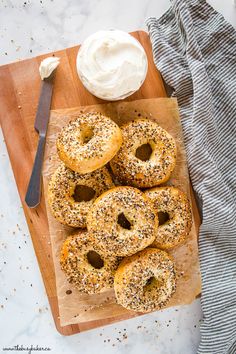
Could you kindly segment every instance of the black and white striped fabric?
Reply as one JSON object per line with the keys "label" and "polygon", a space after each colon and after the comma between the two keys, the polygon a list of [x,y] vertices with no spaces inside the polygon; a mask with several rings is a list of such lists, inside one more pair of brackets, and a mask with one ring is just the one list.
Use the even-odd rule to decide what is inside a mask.
{"label": "black and white striped fabric", "polygon": [[147,22],[153,48],[154,60],[164,79],[174,90],[173,95],[178,98],[191,179],[198,200],[202,211],[202,222],[199,243],[202,280],[202,296],[201,300],[204,318],[201,327],[201,340],[198,353],[217,354],[236,353],[236,206],[235,202],[236,196],[236,32],[232,26],[226,22],[222,16],[203,0],[173,0],[171,8],[159,19],[149,18]]}

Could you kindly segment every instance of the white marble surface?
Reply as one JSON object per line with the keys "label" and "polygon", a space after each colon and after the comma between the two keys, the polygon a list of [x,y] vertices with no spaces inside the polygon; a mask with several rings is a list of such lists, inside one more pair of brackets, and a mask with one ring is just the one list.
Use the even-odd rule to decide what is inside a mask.
{"label": "white marble surface", "polygon": [[[1,224],[0,229],[0,351],[4,347],[12,347],[16,345],[50,347],[53,354],[72,353],[94,354],[100,353],[109,354],[122,353],[137,354],[145,352],[149,354],[192,354],[196,352],[200,337],[199,332],[199,324],[202,316],[199,299],[190,305],[158,312],[113,325],[68,337],[61,336],[55,329],[44,288],[15,184],[3,138],[1,133],[0,138],[0,220]],[[145,29],[144,20],[149,16],[159,16],[169,7],[169,0],[118,0],[43,0],[39,1],[19,0],[0,0],[0,64],[24,58],[78,44],[87,36],[98,29],[117,28],[128,31],[141,28]],[[236,12],[232,0],[210,0],[211,4],[225,15],[232,24],[236,25]]]}

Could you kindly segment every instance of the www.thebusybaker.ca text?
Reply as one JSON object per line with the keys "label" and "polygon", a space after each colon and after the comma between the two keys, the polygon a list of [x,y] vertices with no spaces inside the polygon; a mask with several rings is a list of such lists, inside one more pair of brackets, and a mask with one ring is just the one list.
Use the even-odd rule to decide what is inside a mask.
{"label": "www.thebusybaker.ca text", "polygon": [[3,351],[25,351],[29,354],[30,354],[34,351],[51,351],[51,348],[49,347],[43,347],[36,345],[37,346],[32,345],[28,346],[20,345],[17,344],[17,345],[10,347],[2,347]]}

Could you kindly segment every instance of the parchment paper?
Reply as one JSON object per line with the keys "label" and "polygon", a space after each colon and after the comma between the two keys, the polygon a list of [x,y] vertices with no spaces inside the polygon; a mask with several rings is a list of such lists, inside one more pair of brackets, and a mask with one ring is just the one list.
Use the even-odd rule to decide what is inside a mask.
{"label": "parchment paper", "polygon": [[[177,143],[177,163],[171,178],[167,183],[179,188],[188,194],[190,199],[190,185],[187,166],[177,102],[175,99],[165,98],[158,98],[156,99],[145,99],[129,102],[123,102],[94,105],[51,111],[51,114],[47,137],[43,175],[45,196],[47,201],[47,187],[50,175],[54,172],[57,167],[59,160],[57,155],[55,142],[58,134],[63,126],[80,113],[84,112],[97,111],[105,114],[109,116],[120,125],[125,122],[140,117],[147,117],[155,120],[174,137]],[[61,245],[64,239],[76,229],[63,226],[52,217],[47,202],[46,203],[48,220],[56,279],[57,290],[60,318],[60,322],[62,326],[66,325],[110,318],[129,318],[139,314],[132,311],[128,311],[116,303],[113,289],[100,294],[92,295],[84,295],[79,293],[72,285],[68,283],[64,274],[60,268],[59,257]],[[176,263],[178,280],[176,292],[166,307],[191,303],[201,291],[201,282],[199,266],[197,238],[196,225],[196,221],[193,214],[193,223],[191,231],[185,244],[176,248],[170,252],[174,258]]]}

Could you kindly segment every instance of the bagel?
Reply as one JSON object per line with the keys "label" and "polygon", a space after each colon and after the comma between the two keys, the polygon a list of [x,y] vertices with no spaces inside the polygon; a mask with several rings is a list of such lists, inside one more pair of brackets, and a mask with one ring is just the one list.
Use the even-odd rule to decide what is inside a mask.
{"label": "bagel", "polygon": [[59,157],[65,164],[66,166],[75,171],[82,174],[89,173],[102,167],[112,159],[119,149],[122,143],[122,135],[119,126],[111,119],[100,113],[91,113],[82,114],[74,120],[70,121],[61,131],[58,137],[56,145]]}
{"label": "bagel", "polygon": [[95,200],[87,216],[87,226],[89,231],[93,238],[94,242],[103,254],[107,254],[121,256],[125,256],[133,254],[149,245],[154,241],[156,230],[158,226],[158,221],[153,209],[152,203],[149,200],[142,192],[135,188],[131,187],[119,186],[107,191]]}
{"label": "bagel", "polygon": [[61,250],[60,259],[61,268],[65,273],[68,281],[73,284],[81,292],[89,294],[93,294],[101,292],[113,287],[114,274],[119,264],[119,258],[115,257],[108,257],[100,254],[99,252],[93,244],[87,232],[81,230],[74,235],[70,236],[63,242]]}
{"label": "bagel", "polygon": [[159,309],[166,305],[175,291],[176,285],[176,277],[174,263],[168,254],[164,251],[153,248],[148,248],[134,255],[122,260],[116,272],[114,280],[114,287],[117,303],[121,305],[127,309],[139,312],[148,312]]}
{"label": "bagel", "polygon": [[[165,182],[169,179],[171,174],[174,169],[176,161],[176,144],[174,138],[165,130],[152,120],[140,118],[125,124],[121,127],[123,142],[121,147],[117,154],[110,163],[112,170],[114,174],[122,184],[131,185],[135,187],[144,188],[153,187]],[[145,157],[137,157],[138,150],[146,145],[150,152],[149,156]]]}
{"label": "bagel", "polygon": [[163,187],[158,187],[150,189],[145,191],[146,196],[153,202],[154,208],[160,219],[163,216],[167,219],[162,225],[161,220],[159,220],[159,226],[156,232],[155,239],[153,246],[158,247],[164,249],[168,249],[176,246],[184,242],[191,229],[192,223],[191,206],[186,194],[177,188],[168,186]]}
{"label": "bagel", "polygon": [[[80,175],[79,173],[75,172],[68,168],[61,162],[57,169],[51,177],[48,187],[48,202],[53,216],[61,223],[72,227],[85,228],[86,226],[86,220],[87,214],[94,200],[105,191],[113,187],[113,183],[110,175],[107,169],[104,167],[91,173]],[[91,195],[91,199],[88,198],[86,194],[80,201],[76,201],[74,195],[78,186],[82,194],[84,189],[88,189]]]}

